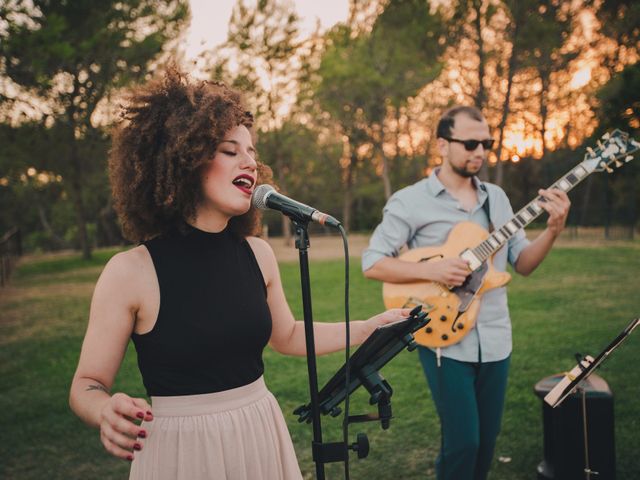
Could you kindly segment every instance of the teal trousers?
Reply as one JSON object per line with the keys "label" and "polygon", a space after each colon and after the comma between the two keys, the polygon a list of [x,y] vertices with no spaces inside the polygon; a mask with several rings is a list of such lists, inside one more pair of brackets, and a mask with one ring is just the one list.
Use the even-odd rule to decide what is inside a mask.
{"label": "teal trousers", "polygon": [[463,362],[442,357],[438,368],[435,353],[428,348],[418,347],[419,355],[441,423],[441,449],[436,461],[436,474],[438,480],[486,480],[490,468],[496,441],[500,428],[506,390],[510,358],[501,361],[483,363]]}

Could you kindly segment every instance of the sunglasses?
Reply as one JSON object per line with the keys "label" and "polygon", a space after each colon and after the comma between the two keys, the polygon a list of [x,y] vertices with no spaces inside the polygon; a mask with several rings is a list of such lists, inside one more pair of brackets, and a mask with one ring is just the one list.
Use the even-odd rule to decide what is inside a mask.
{"label": "sunglasses", "polygon": [[477,149],[478,145],[482,145],[484,150],[488,150],[492,149],[494,143],[494,139],[477,140],[473,139],[466,140],[462,140],[443,136],[442,138],[450,142],[462,143],[466,151],[474,151]]}

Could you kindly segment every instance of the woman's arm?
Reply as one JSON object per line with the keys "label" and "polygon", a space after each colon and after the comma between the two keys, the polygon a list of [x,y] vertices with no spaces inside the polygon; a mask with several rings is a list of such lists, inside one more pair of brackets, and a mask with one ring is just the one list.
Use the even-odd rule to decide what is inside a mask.
{"label": "woman's arm", "polygon": [[[306,355],[306,347],[303,322],[295,320],[286,300],[275,255],[267,242],[251,236],[248,240],[256,256],[267,286],[268,302],[272,318],[272,332],[269,344],[278,352],[290,355]],[[314,334],[316,354],[321,355],[345,349],[345,323],[328,323],[314,322]],[[398,321],[409,315],[411,309],[392,309],[375,316],[365,321],[359,320],[350,322],[350,345],[357,345],[365,341],[377,326]]]}
{"label": "woman's arm", "polygon": [[143,246],[130,251],[118,254],[107,263],[96,285],[92,300],[88,326],[83,343],[78,366],[71,384],[69,402],[72,410],[86,423],[101,430],[101,440],[106,449],[115,456],[131,460],[133,449],[142,449],[142,442],[136,439],[142,430],[132,419],[152,420],[151,409],[145,399],[132,398],[122,393],[111,395],[110,391],[123,358],[140,306],[140,280],[145,270],[144,254],[149,255]]}

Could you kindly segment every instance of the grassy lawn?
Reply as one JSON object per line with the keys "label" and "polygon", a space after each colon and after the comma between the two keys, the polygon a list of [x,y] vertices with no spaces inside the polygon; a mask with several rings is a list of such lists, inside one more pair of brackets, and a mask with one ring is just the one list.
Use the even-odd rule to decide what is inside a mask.
{"label": "grassy lawn", "polygon": [[[83,338],[93,285],[103,264],[115,251],[101,251],[91,263],[72,257],[28,261],[19,267],[9,288],[0,291],[0,479],[97,479],[126,478],[129,464],[112,458],[101,448],[97,431],[85,427],[67,408],[67,394]],[[632,318],[640,315],[637,279],[640,268],[640,249],[637,243],[623,247],[557,248],[531,278],[515,277],[509,288],[511,313],[514,325],[514,349],[506,410],[495,457],[509,457],[509,462],[495,462],[490,478],[500,480],[534,479],[536,466],[542,459],[542,423],[541,402],[533,393],[533,385],[543,377],[570,369],[575,363],[574,352],[596,355]],[[392,427],[384,432],[377,423],[352,425],[351,433],[366,432],[372,445],[368,459],[351,461],[352,479],[431,479],[439,444],[439,427],[416,353],[402,352],[382,370],[394,390]],[[599,374],[605,378],[615,395],[615,435],[618,479],[638,478],[640,459],[635,450],[640,436],[640,371],[637,360],[640,354],[640,334],[635,334],[601,367]],[[266,381],[280,402],[287,419],[305,478],[315,478],[310,449],[312,426],[298,424],[291,410],[308,400],[306,359],[284,357],[268,349],[265,353]],[[314,262],[310,249],[314,319],[330,321],[340,318],[343,310],[343,264],[339,261]],[[351,317],[366,318],[382,309],[380,284],[362,278],[356,258],[351,261]],[[134,395],[145,395],[135,362],[135,352],[130,347],[114,389]],[[297,318],[302,318],[297,262],[281,264],[287,297]],[[344,361],[342,352],[318,359],[320,387]],[[324,441],[339,441],[341,419],[323,418]],[[352,414],[371,412],[365,392],[360,391],[351,399]],[[327,466],[327,479],[343,478],[341,463]]]}

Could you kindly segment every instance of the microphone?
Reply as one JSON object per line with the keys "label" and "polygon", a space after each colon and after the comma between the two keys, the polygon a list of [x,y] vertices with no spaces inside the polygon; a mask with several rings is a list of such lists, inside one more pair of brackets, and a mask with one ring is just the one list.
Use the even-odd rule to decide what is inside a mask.
{"label": "microphone", "polygon": [[341,225],[339,221],[333,217],[305,204],[298,202],[279,193],[270,185],[265,184],[261,184],[254,190],[252,198],[252,203],[254,207],[264,210],[268,208],[279,211],[294,220],[303,221],[315,221],[321,224],[337,228]]}

